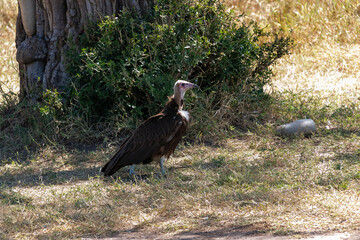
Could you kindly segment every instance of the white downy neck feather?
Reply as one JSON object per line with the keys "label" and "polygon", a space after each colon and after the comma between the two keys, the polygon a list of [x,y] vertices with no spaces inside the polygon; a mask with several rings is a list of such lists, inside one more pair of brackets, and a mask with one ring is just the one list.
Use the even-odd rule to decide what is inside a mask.
{"label": "white downy neck feather", "polygon": [[182,116],[186,118],[187,121],[189,121],[190,116],[189,112],[182,110],[179,111]]}

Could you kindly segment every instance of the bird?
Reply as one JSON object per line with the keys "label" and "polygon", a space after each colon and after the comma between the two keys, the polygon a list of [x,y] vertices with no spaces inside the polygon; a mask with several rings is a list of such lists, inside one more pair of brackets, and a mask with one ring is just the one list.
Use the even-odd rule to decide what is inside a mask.
{"label": "bird", "polygon": [[128,138],[124,140],[119,149],[115,154],[101,169],[105,177],[113,175],[116,172],[122,167],[131,165],[129,172],[130,175],[137,177],[134,170],[136,164],[148,164],[152,162],[159,162],[162,176],[166,177],[166,174],[163,162],[171,156],[182,137],[187,132],[189,121],[189,113],[183,110],[184,100],[184,96],[187,90],[194,88],[199,88],[196,84],[183,80],[177,80],[174,85],[174,95],[170,97],[165,106],[160,113],[150,117],[138,127],[135,130]]}

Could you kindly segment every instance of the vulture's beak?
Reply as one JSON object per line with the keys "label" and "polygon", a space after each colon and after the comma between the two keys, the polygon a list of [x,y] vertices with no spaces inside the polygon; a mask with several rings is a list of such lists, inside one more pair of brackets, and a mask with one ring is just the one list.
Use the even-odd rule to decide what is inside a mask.
{"label": "vulture's beak", "polygon": [[200,87],[196,84],[183,80],[179,80],[175,83],[174,88],[174,94],[177,91],[179,91],[183,94],[180,96],[184,97],[183,96],[187,90],[194,88],[200,89],[198,88]]}
{"label": "vulture's beak", "polygon": [[191,88],[195,88],[200,89],[198,85],[196,84],[191,83],[190,87],[189,85],[189,90]]}
{"label": "vulture's beak", "polygon": [[187,90],[195,88],[199,89],[199,86],[193,83],[188,82],[183,85],[185,86],[182,86],[183,90],[187,91]]}

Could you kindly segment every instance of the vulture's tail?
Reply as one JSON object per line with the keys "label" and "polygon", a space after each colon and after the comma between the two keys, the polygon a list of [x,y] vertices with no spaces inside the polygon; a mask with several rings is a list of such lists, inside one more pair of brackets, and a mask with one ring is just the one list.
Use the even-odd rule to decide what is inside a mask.
{"label": "vulture's tail", "polygon": [[120,148],[116,154],[106,163],[104,167],[101,168],[101,172],[105,173],[104,174],[104,176],[110,176],[112,175],[118,170],[122,167],[128,165],[123,162],[124,154],[123,148],[124,146],[130,138],[130,136],[121,144]]}
{"label": "vulture's tail", "polygon": [[104,174],[104,176],[110,176],[112,175],[118,170],[122,167],[125,166],[121,161],[122,156],[121,151],[119,151],[111,158],[109,162],[105,164],[105,166],[101,168],[101,172],[105,173]]}

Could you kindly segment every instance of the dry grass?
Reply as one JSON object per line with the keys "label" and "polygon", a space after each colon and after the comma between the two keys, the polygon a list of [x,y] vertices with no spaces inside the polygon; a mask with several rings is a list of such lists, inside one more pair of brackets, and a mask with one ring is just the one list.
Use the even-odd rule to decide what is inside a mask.
{"label": "dry grass", "polygon": [[226,1],[229,6],[233,7],[236,12],[241,13],[245,13],[245,21],[254,20],[258,22],[263,26],[271,29],[284,31],[286,33],[291,31],[296,44],[300,47],[297,51],[302,52],[303,50],[301,47],[310,48],[323,43],[337,43],[348,44],[359,43],[360,23],[359,19],[360,13],[358,1],[352,0],[345,0],[341,1],[335,0],[331,1],[325,0],[303,0],[297,1],[275,0],[245,0],[243,1],[235,0]]}
{"label": "dry grass", "polygon": [[0,12],[0,57],[0,103],[5,92],[6,93],[12,92],[17,93],[19,89],[18,66],[15,58],[16,54],[15,41],[15,28],[17,12],[17,0],[0,0],[1,7]]}
{"label": "dry grass", "polygon": [[274,84],[276,91],[292,90],[305,91],[324,97],[335,96],[332,94],[337,94],[336,98],[342,95],[347,95],[355,100],[360,89],[360,83],[358,80],[360,76],[360,62],[357,60],[360,53],[360,45],[356,44],[333,44],[331,45],[325,44],[313,48],[311,53],[305,55],[301,54],[294,54],[280,60],[275,69],[276,73],[276,78]]}
{"label": "dry grass", "polygon": [[275,69],[276,75],[274,84],[277,91],[288,90],[309,91],[320,96],[324,94],[328,94],[329,90],[334,90],[338,93],[343,93],[348,91],[355,92],[360,87],[358,82],[360,62],[356,60],[360,50],[359,44],[360,22],[360,6],[358,1],[350,0],[343,1],[311,0],[292,1],[280,0],[272,0],[240,1],[235,0],[226,2],[232,7],[235,12],[241,13],[245,13],[244,20],[246,21],[255,20],[265,27],[277,31],[283,31],[285,35],[290,33],[295,41],[296,46],[293,51],[293,54],[280,60],[278,65]]}
{"label": "dry grass", "polygon": [[[198,145],[194,146],[184,143],[166,165],[168,169],[168,179],[161,179],[150,173],[159,172],[158,167],[142,167],[136,171],[145,176],[145,180],[134,182],[128,177],[125,169],[118,174],[116,179],[105,180],[97,175],[99,167],[114,153],[115,147],[101,148],[87,152],[39,145],[37,153],[30,153],[25,162],[19,161],[20,156],[14,155],[2,160],[0,167],[0,239],[54,239],[109,236],[125,230],[145,230],[152,232],[176,233],[185,231],[233,228],[250,224],[261,226],[257,231],[278,234],[297,234],[301,236],[314,232],[349,231],[360,230],[360,162],[359,59],[359,21],[356,1],[346,1],[304,0],[293,2],[282,0],[265,0],[261,1],[227,1],[236,6],[235,10],[247,12],[247,18],[259,21],[270,28],[287,30],[293,29],[292,34],[298,44],[292,55],[280,60],[274,68],[275,75],[273,85],[268,87],[274,98],[266,111],[261,112],[267,121],[254,130],[244,133],[234,132],[234,137],[223,140],[219,146]],[[6,9],[15,9],[16,1],[9,2],[11,7],[1,9],[1,26],[7,23],[7,34],[1,34],[1,46],[10,46],[2,57],[0,65],[2,72],[0,81],[12,86],[16,85],[17,77],[16,70],[9,67],[14,58],[13,36],[15,12]],[[319,134],[310,139],[284,139],[273,136],[274,125],[304,117],[313,118],[318,125]]]}

